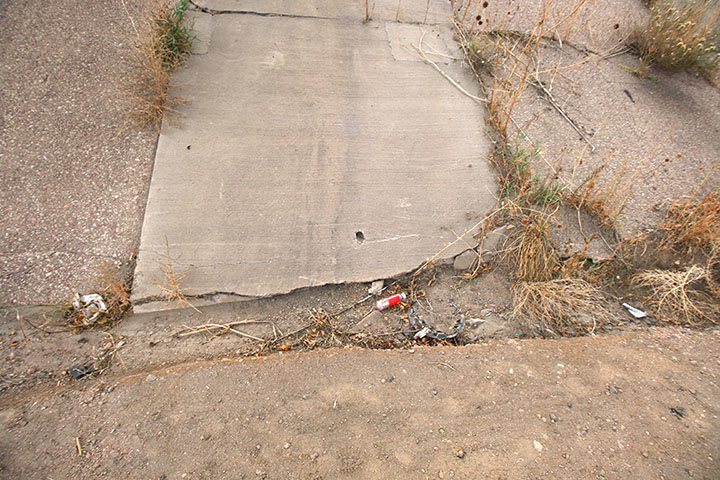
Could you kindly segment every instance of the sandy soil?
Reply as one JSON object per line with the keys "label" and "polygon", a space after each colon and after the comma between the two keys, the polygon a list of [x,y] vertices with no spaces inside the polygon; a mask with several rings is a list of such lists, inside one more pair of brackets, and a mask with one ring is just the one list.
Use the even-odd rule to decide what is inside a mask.
{"label": "sandy soil", "polygon": [[0,474],[4,478],[229,478],[252,479],[391,478],[563,478],[644,479],[719,478],[720,333],[664,328],[639,333],[555,341],[511,340],[482,345],[377,352],[355,349],[183,363],[170,368],[135,370],[95,379],[87,378],[61,388],[38,388],[0,398],[2,426],[0,441]]}

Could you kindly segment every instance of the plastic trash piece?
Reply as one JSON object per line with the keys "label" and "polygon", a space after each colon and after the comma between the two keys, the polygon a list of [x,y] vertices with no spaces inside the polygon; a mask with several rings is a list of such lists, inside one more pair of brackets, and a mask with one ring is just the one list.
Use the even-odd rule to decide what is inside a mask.
{"label": "plastic trash piece", "polygon": [[393,306],[397,304],[401,301],[407,298],[405,293],[399,293],[401,294],[396,294],[377,301],[376,304],[377,311],[381,311],[389,307]]}
{"label": "plastic trash piece", "polygon": [[88,375],[94,371],[84,366],[71,366],[68,370],[68,374],[74,379],[79,379],[84,377]]}
{"label": "plastic trash piece", "polygon": [[648,314],[647,313],[633,307],[626,303],[622,303],[622,306],[624,306],[632,316],[638,319],[644,318],[648,316]]}
{"label": "plastic trash piece", "polygon": [[72,304],[82,324],[87,326],[95,323],[101,315],[107,312],[107,307],[101,295],[97,294],[80,295],[76,293]]}

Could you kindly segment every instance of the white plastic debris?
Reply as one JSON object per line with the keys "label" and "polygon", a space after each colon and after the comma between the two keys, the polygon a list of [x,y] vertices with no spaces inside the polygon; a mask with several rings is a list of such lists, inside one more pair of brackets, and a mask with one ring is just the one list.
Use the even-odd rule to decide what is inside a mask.
{"label": "white plastic debris", "polygon": [[72,304],[78,317],[83,325],[91,325],[95,323],[102,314],[107,312],[107,308],[101,295],[97,294],[80,295],[76,293]]}
{"label": "white plastic debris", "polygon": [[469,318],[471,319],[467,322],[469,327],[471,328],[475,328],[486,321],[485,319],[475,318]]}
{"label": "white plastic debris", "polygon": [[630,305],[626,303],[623,303],[622,306],[624,306],[632,316],[638,319],[644,318],[648,316],[648,314],[647,313],[635,308]]}
{"label": "white plastic debris", "polygon": [[425,327],[419,331],[415,334],[414,338],[421,339],[425,337],[429,332],[430,334],[430,329],[427,327]]}

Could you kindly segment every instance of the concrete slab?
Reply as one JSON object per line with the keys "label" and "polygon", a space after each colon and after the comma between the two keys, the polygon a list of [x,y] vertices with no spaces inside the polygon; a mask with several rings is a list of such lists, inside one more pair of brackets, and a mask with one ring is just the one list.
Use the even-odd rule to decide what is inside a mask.
{"label": "concrete slab", "polygon": [[[187,98],[179,128],[166,128],[160,137],[140,247],[132,299],[139,305],[160,294],[161,274],[158,263],[167,242],[179,269],[187,269],[186,295],[203,295],[221,292],[232,295],[267,296],[309,286],[389,278],[415,268],[469,228],[477,224],[494,202],[495,180],[486,161],[490,143],[484,131],[483,107],[459,91],[432,67],[411,53],[424,32],[425,44],[442,69],[475,93],[474,79],[448,56],[458,55],[449,26],[430,27],[372,22],[367,24],[318,19],[219,14],[195,23],[210,46],[191,58],[176,81],[184,87],[174,92]],[[442,255],[450,258],[468,247],[460,241]]]}

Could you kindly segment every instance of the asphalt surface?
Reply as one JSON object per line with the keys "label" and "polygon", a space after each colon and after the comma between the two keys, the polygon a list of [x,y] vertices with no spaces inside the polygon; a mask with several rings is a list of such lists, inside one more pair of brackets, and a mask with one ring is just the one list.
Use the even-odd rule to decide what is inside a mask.
{"label": "asphalt surface", "polygon": [[76,291],[84,293],[95,286],[98,265],[104,260],[116,263],[130,261],[138,242],[150,177],[157,134],[153,131],[120,133],[124,123],[125,101],[119,93],[118,85],[129,70],[128,55],[133,28],[128,13],[139,19],[135,2],[116,2],[48,1],[38,2],[20,0],[0,3],[0,84],[0,197],[0,305],[30,304],[66,300]]}

